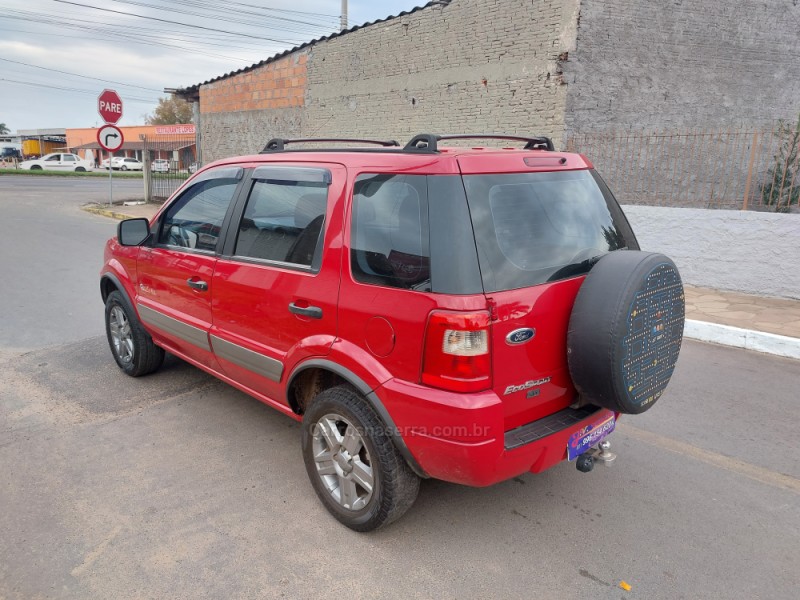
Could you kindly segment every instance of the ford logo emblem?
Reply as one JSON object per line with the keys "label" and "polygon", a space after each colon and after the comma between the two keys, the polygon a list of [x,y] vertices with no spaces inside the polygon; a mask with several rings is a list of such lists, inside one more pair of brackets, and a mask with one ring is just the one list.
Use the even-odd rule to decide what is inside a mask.
{"label": "ford logo emblem", "polygon": [[535,335],[535,329],[529,328],[520,328],[522,329],[517,329],[509,333],[506,337],[506,342],[510,345],[519,345],[530,341]]}

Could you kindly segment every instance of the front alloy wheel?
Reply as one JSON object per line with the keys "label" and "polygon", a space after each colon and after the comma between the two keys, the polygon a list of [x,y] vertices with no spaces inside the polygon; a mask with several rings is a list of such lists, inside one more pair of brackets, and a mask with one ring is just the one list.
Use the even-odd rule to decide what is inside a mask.
{"label": "front alloy wheel", "polygon": [[122,363],[126,365],[132,363],[135,350],[130,323],[124,311],[120,305],[114,305],[110,310],[108,327],[112,350],[116,358]]}
{"label": "front alloy wheel", "polygon": [[110,348],[117,364],[128,375],[136,377],[150,373],[156,370],[161,366],[165,354],[163,349],[155,345],[151,337],[143,327],[127,298],[118,291],[113,291],[107,296],[105,313],[106,331]]}

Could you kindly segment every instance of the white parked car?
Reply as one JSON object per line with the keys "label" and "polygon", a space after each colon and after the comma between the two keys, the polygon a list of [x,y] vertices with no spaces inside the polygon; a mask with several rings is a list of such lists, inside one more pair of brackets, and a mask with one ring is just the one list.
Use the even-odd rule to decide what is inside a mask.
{"label": "white parked car", "polygon": [[127,157],[114,157],[111,162],[111,168],[115,170],[127,171],[134,170],[142,171],[144,166],[142,162],[135,158]]}
{"label": "white parked car", "polygon": [[26,170],[49,170],[72,171],[84,172],[93,170],[93,162],[81,158],[78,155],[70,153],[52,153],[35,160],[26,160],[20,163],[19,168]]}
{"label": "white parked car", "polygon": [[170,171],[170,164],[169,160],[163,159],[154,159],[152,162],[152,172],[162,172],[166,173]]}

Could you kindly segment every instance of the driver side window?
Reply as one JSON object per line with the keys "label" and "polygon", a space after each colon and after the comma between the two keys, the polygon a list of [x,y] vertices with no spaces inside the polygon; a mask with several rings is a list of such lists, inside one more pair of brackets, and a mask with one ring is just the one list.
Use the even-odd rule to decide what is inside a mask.
{"label": "driver side window", "polygon": [[167,209],[159,231],[158,244],[201,251],[214,252],[220,236],[222,224],[229,205],[233,197],[239,181],[232,178],[216,178],[199,182],[188,190]]}

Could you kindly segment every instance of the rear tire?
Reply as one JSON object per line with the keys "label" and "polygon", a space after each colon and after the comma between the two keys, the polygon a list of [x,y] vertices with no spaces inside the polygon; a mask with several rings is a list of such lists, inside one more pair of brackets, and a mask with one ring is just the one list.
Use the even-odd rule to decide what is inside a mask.
{"label": "rear tire", "polygon": [[42,170],[42,167],[39,165],[32,165],[30,168],[30,170]]}
{"label": "rear tire", "polygon": [[369,405],[365,398],[349,386],[344,385],[325,390],[318,395],[304,415],[302,434],[302,449],[305,465],[314,490],[329,512],[339,521],[355,531],[366,532],[385,526],[399,518],[413,505],[419,490],[419,477],[412,471],[395,446],[386,427]]}
{"label": "rear tire", "polygon": [[128,170],[127,166],[123,165],[121,168],[122,171],[126,171]]}
{"label": "rear tire", "polygon": [[155,345],[150,335],[146,332],[129,302],[119,291],[114,291],[109,294],[106,302],[105,317],[107,338],[114,358],[118,365],[128,376],[137,377],[151,373],[157,370],[163,362],[165,354],[163,349]]}
{"label": "rear tire", "polygon": [[83,167],[78,167],[74,170],[77,172],[86,172],[86,169]]}

